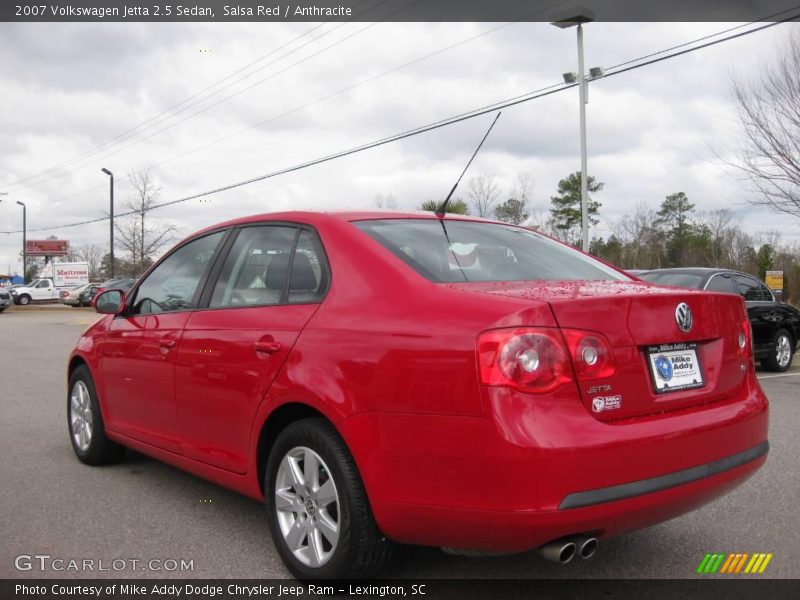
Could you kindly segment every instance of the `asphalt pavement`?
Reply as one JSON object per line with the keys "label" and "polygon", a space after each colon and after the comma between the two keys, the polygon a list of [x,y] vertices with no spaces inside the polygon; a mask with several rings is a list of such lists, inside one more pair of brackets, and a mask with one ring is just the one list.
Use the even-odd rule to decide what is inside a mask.
{"label": "asphalt pavement", "polygon": [[[83,329],[97,317],[88,309],[51,308],[44,310],[13,308],[0,316],[0,454],[2,461],[0,512],[3,542],[0,551],[0,578],[29,577],[112,577],[289,578],[269,538],[263,506],[257,502],[134,452],[118,465],[99,468],[84,467],[73,455],[67,434],[65,372],[67,355]],[[604,541],[595,558],[562,566],[544,561],[532,553],[493,557],[453,557],[433,548],[402,547],[385,573],[386,577],[433,578],[690,578],[707,552],[767,552],[775,554],[762,577],[800,578],[800,523],[797,500],[800,496],[800,360],[788,372],[780,375],[758,372],[771,403],[770,458],[755,476],[727,496],[692,513],[652,528]],[[73,559],[85,570],[71,570]]]}

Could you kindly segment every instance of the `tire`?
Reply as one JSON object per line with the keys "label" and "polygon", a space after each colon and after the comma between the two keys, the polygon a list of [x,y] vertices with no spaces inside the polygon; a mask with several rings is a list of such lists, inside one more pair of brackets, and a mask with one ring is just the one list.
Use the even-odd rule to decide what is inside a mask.
{"label": "tire", "polygon": [[791,366],[795,350],[794,341],[790,333],[784,329],[778,329],[773,335],[770,346],[770,352],[769,356],[761,361],[763,368],[769,371],[778,372],[784,372]]}
{"label": "tire", "polygon": [[[265,496],[269,514],[269,525],[273,541],[284,563],[292,574],[300,580],[352,578],[364,578],[374,576],[389,558],[393,544],[380,533],[374,520],[362,481],[346,445],[331,424],[322,418],[312,418],[293,422],[279,434],[268,457],[265,481]],[[305,481],[310,478],[318,482],[307,489]],[[313,458],[319,467],[307,472]]]}
{"label": "tire", "polygon": [[109,439],[106,435],[102,417],[93,380],[86,366],[82,365],[76,369],[70,378],[67,399],[67,423],[70,440],[74,451],[78,459],[85,464],[95,466],[115,463],[122,459],[126,451],[125,447]]}
{"label": "tire", "polygon": [[26,294],[23,294],[17,298],[17,304],[22,305],[24,306],[29,304],[31,300],[30,296]]}

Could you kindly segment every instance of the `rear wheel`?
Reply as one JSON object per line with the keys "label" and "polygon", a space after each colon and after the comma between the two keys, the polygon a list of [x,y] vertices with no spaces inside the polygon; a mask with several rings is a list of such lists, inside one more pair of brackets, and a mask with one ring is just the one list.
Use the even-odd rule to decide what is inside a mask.
{"label": "rear wheel", "polygon": [[794,342],[790,334],[785,329],[778,329],[773,336],[771,344],[770,353],[762,362],[762,366],[769,371],[780,372],[786,371],[791,365],[794,352]]}
{"label": "rear wheel", "polygon": [[110,440],[106,435],[103,421],[98,402],[96,392],[92,378],[86,366],[79,366],[70,378],[67,405],[68,425],[71,443],[76,456],[84,463],[94,466],[118,462],[125,454],[126,448]]}
{"label": "rear wheel", "polygon": [[290,572],[299,579],[361,578],[375,575],[390,555],[391,543],[383,537],[375,524],[362,482],[349,451],[335,429],[326,420],[314,418],[295,422],[282,431],[277,438],[267,461],[265,490],[269,511],[269,524],[273,540],[280,555]]}

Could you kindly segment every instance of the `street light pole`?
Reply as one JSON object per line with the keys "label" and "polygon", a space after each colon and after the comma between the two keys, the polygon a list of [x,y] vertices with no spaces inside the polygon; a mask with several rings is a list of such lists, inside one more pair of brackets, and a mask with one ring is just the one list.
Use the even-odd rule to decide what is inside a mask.
{"label": "street light pole", "polygon": [[587,253],[589,249],[588,220],[588,184],[587,161],[586,122],[586,105],[588,101],[587,92],[587,88],[584,65],[583,34],[582,23],[578,23],[577,30],[578,60],[580,97],[580,133],[581,155],[581,217],[582,239],[582,250]]}
{"label": "street light pole", "polygon": [[[581,216],[582,250],[587,253],[589,249],[588,218],[588,188],[586,126],[586,105],[588,101],[588,92],[584,62],[583,31],[582,24],[593,21],[595,16],[590,10],[580,9],[570,14],[562,14],[557,16],[551,24],[557,27],[563,29],[577,25],[578,66],[578,72],[580,113],[581,179]],[[565,81],[567,81],[567,76],[572,74],[565,74]],[[574,83],[574,78],[569,81]]]}
{"label": "street light pole", "polygon": [[110,179],[110,278],[113,279],[115,275],[114,243],[114,177],[112,172],[105,168],[101,168],[102,172],[108,175]]}
{"label": "street light pole", "polygon": [[23,207],[23,283],[27,283],[27,233],[26,210],[26,204],[20,201],[16,201],[17,204]]}

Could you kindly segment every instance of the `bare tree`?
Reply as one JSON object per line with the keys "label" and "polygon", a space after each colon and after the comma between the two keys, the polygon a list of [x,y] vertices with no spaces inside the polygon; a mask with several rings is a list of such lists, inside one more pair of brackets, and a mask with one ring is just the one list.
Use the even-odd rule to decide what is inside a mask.
{"label": "bare tree", "polygon": [[490,217],[493,213],[499,194],[499,189],[494,176],[489,176],[481,174],[471,179],[469,184],[468,195],[470,202],[475,209],[478,216],[483,217]]}
{"label": "bare tree", "polygon": [[102,247],[95,245],[86,245],[79,248],[77,254],[78,259],[87,263],[89,268],[89,275],[90,279],[93,279],[101,277],[101,269],[102,261],[105,251]]}
{"label": "bare tree", "polygon": [[154,225],[148,221],[148,213],[153,209],[162,189],[154,183],[149,171],[131,171],[129,175],[129,181],[134,193],[132,197],[125,203],[125,209],[133,213],[126,219],[117,221],[116,228],[118,235],[119,244],[131,257],[130,264],[136,275],[142,273],[153,261],[160,249],[170,242],[178,227],[171,224]]}
{"label": "bare tree", "polygon": [[383,209],[387,209],[394,210],[398,209],[398,203],[396,198],[391,194],[380,194],[376,195],[373,203],[376,208]]}
{"label": "bare tree", "polygon": [[754,186],[755,196],[748,202],[769,207],[775,211],[800,217],[800,35],[795,34],[775,63],[762,67],[762,74],[757,81],[747,84],[736,78],[732,83],[733,94],[738,110],[738,118],[744,137],[737,162],[731,163]]}

